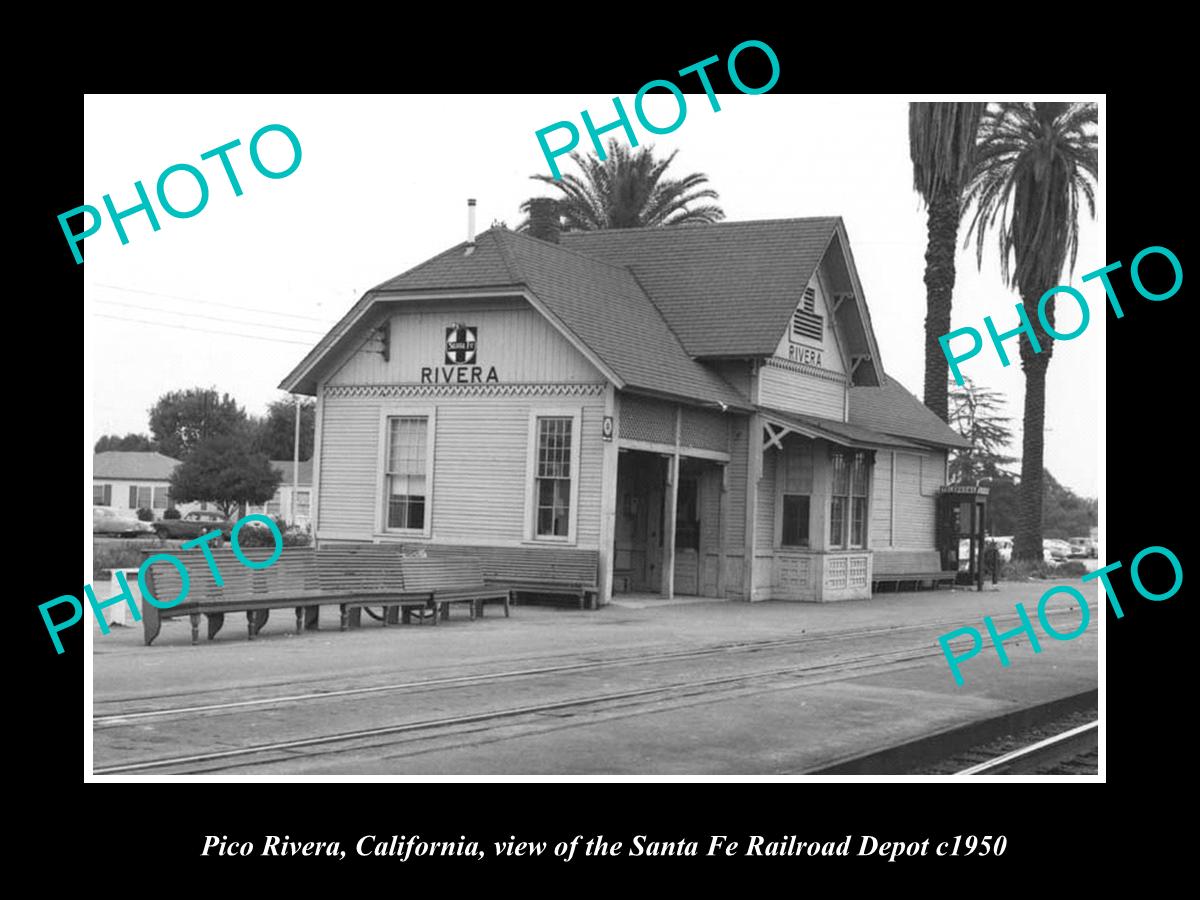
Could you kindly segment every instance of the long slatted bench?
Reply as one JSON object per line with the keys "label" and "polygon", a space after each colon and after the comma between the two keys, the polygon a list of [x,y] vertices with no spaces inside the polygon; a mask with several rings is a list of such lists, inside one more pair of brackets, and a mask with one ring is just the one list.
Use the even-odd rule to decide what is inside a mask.
{"label": "long slatted bench", "polygon": [[405,584],[415,590],[428,590],[432,592],[432,604],[441,613],[433,618],[436,625],[438,618],[448,619],[450,606],[458,604],[467,604],[471,620],[482,613],[483,604],[489,601],[504,602],[505,616],[509,615],[509,591],[485,583],[480,562],[475,557],[445,555],[447,556],[408,557],[403,559]]}
{"label": "long slatted bench", "polygon": [[[208,617],[208,639],[214,639],[229,612],[246,612],[248,639],[253,639],[267,622],[272,609],[295,608],[298,634],[307,622],[316,622],[313,613],[320,604],[336,604],[340,607],[342,628],[359,623],[362,607],[384,606],[384,624],[396,624],[398,612],[406,623],[413,608],[433,610],[433,593],[431,589],[410,590],[405,587],[401,555],[392,549],[371,547],[317,552],[309,548],[283,548],[279,559],[267,569],[252,570],[241,563],[228,548],[213,549],[213,558],[224,583],[218,585],[202,557],[186,559],[190,582],[187,601],[164,610],[144,601],[142,610],[145,645],[150,645],[160,632],[162,619],[190,616],[193,644],[198,643],[201,614]],[[147,587],[156,598],[168,601],[178,596],[182,588],[180,574],[170,563],[161,562],[147,570]],[[269,558],[270,548],[245,548],[246,555],[257,562]]]}
{"label": "long slatted bench", "polygon": [[430,557],[475,558],[479,560],[485,582],[489,585],[507,590],[510,596],[520,593],[565,595],[577,598],[580,609],[597,608],[599,594],[598,575],[599,551],[554,547],[500,547],[430,544],[425,546]]}
{"label": "long slatted bench", "polygon": [[957,572],[941,570],[940,554],[935,550],[914,550],[910,551],[875,551],[873,559],[872,586],[873,591],[884,585],[892,585],[897,592],[903,589],[904,585],[911,585],[915,591],[928,581],[935,591],[942,582],[953,585],[957,576]]}

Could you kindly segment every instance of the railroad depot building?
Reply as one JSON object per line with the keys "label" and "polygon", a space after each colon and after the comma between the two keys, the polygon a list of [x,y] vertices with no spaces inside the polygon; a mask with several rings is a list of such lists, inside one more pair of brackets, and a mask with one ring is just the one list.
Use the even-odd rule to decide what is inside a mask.
{"label": "railroad depot building", "polygon": [[936,557],[935,520],[938,490],[946,482],[947,450],[965,442],[884,371],[842,219],[811,218],[559,234],[545,207],[535,203],[530,234],[495,227],[370,290],[281,383],[282,390],[318,397],[312,514],[318,544],[399,542],[599,551],[600,602],[622,593],[683,594],[742,600],[834,600],[870,597],[873,573]]}

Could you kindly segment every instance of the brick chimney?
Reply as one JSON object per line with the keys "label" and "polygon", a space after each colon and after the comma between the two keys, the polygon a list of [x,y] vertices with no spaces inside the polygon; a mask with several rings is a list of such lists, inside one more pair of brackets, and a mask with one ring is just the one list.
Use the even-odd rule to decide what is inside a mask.
{"label": "brick chimney", "polygon": [[559,243],[560,226],[556,200],[552,198],[532,198],[530,202],[529,215],[529,235],[551,243]]}

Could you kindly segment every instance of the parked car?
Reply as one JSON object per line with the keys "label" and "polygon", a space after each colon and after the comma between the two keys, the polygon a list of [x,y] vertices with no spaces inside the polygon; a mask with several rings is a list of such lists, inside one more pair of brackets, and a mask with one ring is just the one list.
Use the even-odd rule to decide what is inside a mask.
{"label": "parked car", "polygon": [[1047,562],[1061,562],[1070,558],[1072,548],[1069,542],[1059,539],[1043,539],[1044,556],[1048,553]]}
{"label": "parked car", "polygon": [[152,524],[138,519],[132,511],[127,512],[103,507],[93,507],[93,534],[123,537],[146,537],[155,533]]}
{"label": "parked car", "polygon": [[218,529],[223,537],[214,544],[229,540],[234,522],[215,510],[195,510],[179,519],[163,519],[153,523],[153,530],[161,539],[188,540],[196,538]]}
{"label": "parked car", "polygon": [[1070,558],[1094,558],[1097,554],[1097,549],[1096,544],[1090,537],[1072,537],[1069,541],[1071,548]]}

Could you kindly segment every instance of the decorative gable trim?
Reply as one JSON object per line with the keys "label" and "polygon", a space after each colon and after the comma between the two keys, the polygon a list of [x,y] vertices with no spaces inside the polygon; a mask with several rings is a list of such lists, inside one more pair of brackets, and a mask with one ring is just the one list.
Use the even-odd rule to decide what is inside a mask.
{"label": "decorative gable trim", "polygon": [[803,374],[812,377],[841,384],[847,384],[847,377],[840,373],[810,365],[786,360],[779,357],[771,357],[764,361],[765,366]]}

